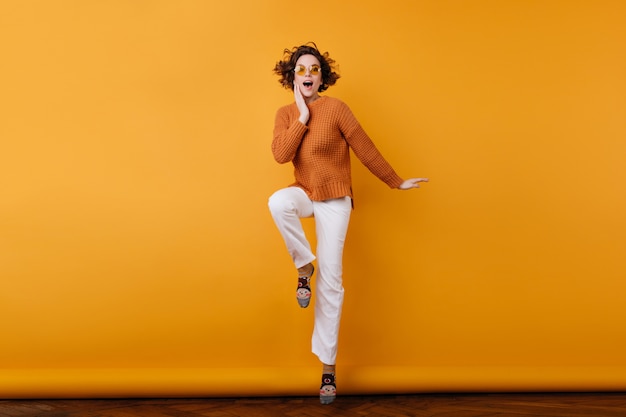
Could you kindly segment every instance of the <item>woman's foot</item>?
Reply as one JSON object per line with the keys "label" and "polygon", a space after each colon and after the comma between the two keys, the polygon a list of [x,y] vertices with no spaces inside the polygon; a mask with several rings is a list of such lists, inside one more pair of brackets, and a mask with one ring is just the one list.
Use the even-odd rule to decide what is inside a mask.
{"label": "woman's foot", "polygon": [[322,380],[320,390],[320,402],[325,405],[330,404],[336,399],[336,382],[334,373],[324,373],[322,376]]}
{"label": "woman's foot", "polygon": [[309,305],[311,297],[311,292],[310,281],[312,276],[314,272],[314,266],[310,263],[298,269],[298,287],[296,293],[297,301],[301,308],[305,308]]}

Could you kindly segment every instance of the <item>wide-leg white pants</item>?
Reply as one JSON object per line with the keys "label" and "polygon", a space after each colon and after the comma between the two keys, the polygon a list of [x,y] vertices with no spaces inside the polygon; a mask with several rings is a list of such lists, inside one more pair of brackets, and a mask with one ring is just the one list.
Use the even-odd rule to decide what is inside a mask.
{"label": "wide-leg white pants", "polygon": [[300,187],[289,187],[277,191],[269,199],[269,209],[297,269],[304,266],[316,259],[304,232],[300,218],[314,217],[317,241],[317,264],[315,282],[315,320],[312,338],[312,351],[324,364],[336,364],[337,346],[339,329],[344,293],[342,282],[342,266],[343,250],[352,208],[350,196],[323,201],[312,201]]}

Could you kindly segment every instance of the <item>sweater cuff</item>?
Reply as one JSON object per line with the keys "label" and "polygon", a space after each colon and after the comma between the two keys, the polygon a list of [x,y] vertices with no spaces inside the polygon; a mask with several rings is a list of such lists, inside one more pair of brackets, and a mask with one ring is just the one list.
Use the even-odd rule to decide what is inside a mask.
{"label": "sweater cuff", "polygon": [[302,123],[298,120],[296,120],[296,122],[293,126],[292,128],[297,135],[299,137],[300,137],[308,130],[308,126]]}
{"label": "sweater cuff", "polygon": [[394,172],[394,175],[387,179],[385,182],[390,188],[394,189],[398,189],[400,185],[404,182],[404,180],[396,174]]}

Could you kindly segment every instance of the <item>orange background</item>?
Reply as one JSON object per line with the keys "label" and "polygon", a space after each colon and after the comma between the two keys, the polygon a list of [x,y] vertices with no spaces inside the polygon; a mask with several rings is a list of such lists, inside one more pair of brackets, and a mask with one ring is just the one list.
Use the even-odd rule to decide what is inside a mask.
{"label": "orange background", "polygon": [[549,390],[626,389],[625,277],[626,223],[626,3],[617,0],[397,1],[347,0],[331,6],[265,1],[7,1],[0,3],[0,191],[0,397],[307,394],[316,388],[320,364],[310,352],[312,310],[299,310],[294,299],[294,269],[265,206],[270,193],[292,181],[291,167],[273,162],[270,147],[275,110],[293,99],[270,71],[285,49],[312,40],[337,60],[342,78],[327,93],[346,101],[400,175],[432,178],[420,191],[391,191],[354,160],[355,207],[345,253],[346,296],[338,362],[342,393],[472,390]]}

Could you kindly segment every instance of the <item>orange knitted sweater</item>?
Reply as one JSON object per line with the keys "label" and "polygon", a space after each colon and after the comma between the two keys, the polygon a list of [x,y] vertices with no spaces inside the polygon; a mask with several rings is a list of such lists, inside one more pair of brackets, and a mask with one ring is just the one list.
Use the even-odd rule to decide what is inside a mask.
{"label": "orange knitted sweater", "polygon": [[347,105],[337,98],[323,96],[309,105],[310,115],[308,126],[299,122],[299,111],[295,103],[281,107],[276,114],[272,152],[277,162],[282,163],[292,162],[294,167],[295,183],[290,185],[301,187],[313,201],[320,201],[347,196],[353,197],[351,179],[350,149],[371,172],[391,188],[398,188],[403,181],[383,157],[363,129]]}

